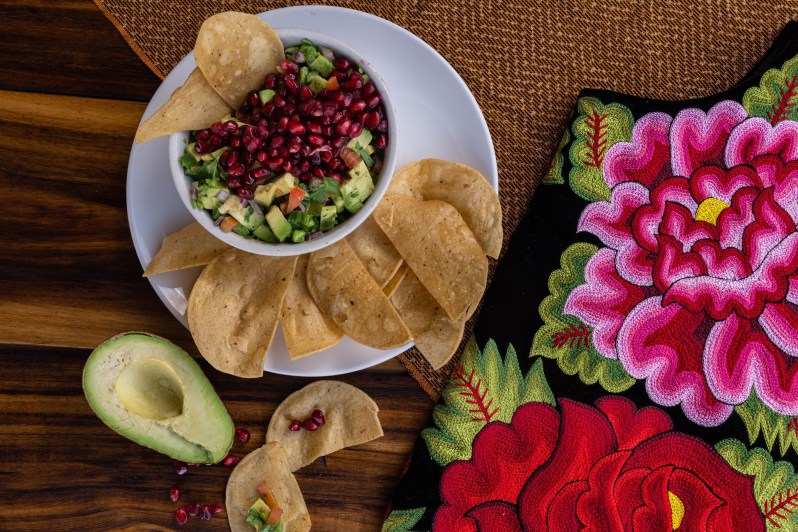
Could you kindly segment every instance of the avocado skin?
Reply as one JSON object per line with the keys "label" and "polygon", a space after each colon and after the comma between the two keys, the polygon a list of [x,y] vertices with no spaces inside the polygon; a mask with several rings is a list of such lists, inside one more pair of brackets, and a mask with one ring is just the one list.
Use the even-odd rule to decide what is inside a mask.
{"label": "avocado skin", "polygon": [[[227,455],[233,443],[235,427],[227,409],[195,360],[181,348],[164,338],[147,332],[131,331],[114,336],[100,344],[89,356],[84,367],[82,379],[84,394],[92,410],[111,429],[130,440],[180,461],[209,464],[218,463]],[[178,416],[164,420],[149,419],[128,411],[117,396],[114,386],[119,375],[131,362],[153,359],[168,366],[182,386],[183,398],[183,410]]]}

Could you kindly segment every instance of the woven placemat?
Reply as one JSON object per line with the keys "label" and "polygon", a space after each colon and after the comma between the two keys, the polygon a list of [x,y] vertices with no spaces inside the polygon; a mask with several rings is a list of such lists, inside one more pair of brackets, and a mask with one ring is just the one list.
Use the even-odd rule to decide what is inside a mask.
{"label": "woven placemat", "polygon": [[[537,183],[545,174],[580,88],[595,87],[656,99],[680,99],[711,95],[735,83],[760,57],[786,22],[798,17],[798,2],[779,4],[754,0],[695,2],[691,0],[634,2],[629,0],[556,2],[436,0],[396,1],[385,0],[325,2],[240,1],[226,0],[204,3],[177,1],[166,4],[158,0],[93,0],[143,60],[162,79],[191,48],[202,21],[214,13],[231,10],[255,13],[298,4],[335,5],[370,12],[412,31],[443,55],[464,79],[483,110],[495,144],[498,161],[506,243],[524,213]],[[435,372],[417,351],[411,350],[399,358],[432,398],[437,399],[456,361]]]}

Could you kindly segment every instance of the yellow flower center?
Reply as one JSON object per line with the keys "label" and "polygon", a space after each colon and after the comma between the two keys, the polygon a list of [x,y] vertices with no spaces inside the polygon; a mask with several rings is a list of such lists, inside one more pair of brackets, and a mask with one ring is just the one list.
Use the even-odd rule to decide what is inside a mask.
{"label": "yellow flower center", "polygon": [[669,502],[671,507],[672,517],[672,529],[677,530],[680,526],[685,514],[685,508],[683,503],[678,496],[673,493],[668,491]]}
{"label": "yellow flower center", "polygon": [[710,197],[702,201],[699,205],[696,211],[695,218],[696,221],[705,221],[714,225],[715,225],[720,214],[724,209],[730,206],[729,204],[719,199]]}

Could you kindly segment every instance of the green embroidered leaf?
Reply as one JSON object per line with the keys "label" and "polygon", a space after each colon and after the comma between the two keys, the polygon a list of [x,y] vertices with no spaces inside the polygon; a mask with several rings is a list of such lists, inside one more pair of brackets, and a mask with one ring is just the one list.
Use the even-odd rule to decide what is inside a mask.
{"label": "green embroidered leaf", "polygon": [[600,383],[608,392],[617,393],[628,389],[635,381],[624,369],[619,361],[606,358],[593,348],[590,339],[590,329],[576,317],[563,314],[564,305],[570,293],[578,286],[585,282],[584,271],[587,262],[597,251],[596,246],[586,243],[575,243],[565,250],[560,259],[561,269],[556,270],[550,275],[548,284],[550,293],[541,303],[538,311],[545,324],[537,331],[533,340],[530,356],[542,356],[557,360],[559,367],[568,375],[578,375],[581,380],[587,384]]}
{"label": "green embroidered leaf", "polygon": [[564,184],[563,170],[564,162],[563,150],[570,139],[570,135],[568,129],[566,128],[547,172],[542,179],[542,184],[552,185],[557,184]]}
{"label": "green embroidered leaf", "polygon": [[798,57],[794,57],[783,64],[781,69],[770,69],[763,74],[759,86],[749,88],[743,96],[742,105],[751,116],[766,118],[772,125],[787,119],[794,118],[793,112],[795,103],[795,97],[798,92]]}
{"label": "green embroidered leaf", "polygon": [[473,439],[486,424],[492,421],[509,422],[519,406],[529,402],[543,402],[554,405],[554,397],[545,379],[540,361],[535,363],[525,377],[521,374],[515,349],[510,345],[503,360],[494,341],[490,339],[481,353],[472,335],[449,383],[442,393],[442,399],[433,412],[433,420],[436,426],[423,430],[421,436],[425,442],[432,458],[442,467],[453,461],[470,459]]}
{"label": "green embroidered leaf", "polygon": [[634,120],[630,110],[621,104],[613,103],[605,106],[598,99],[591,97],[583,97],[578,100],[577,107],[579,115],[571,126],[575,137],[570,149],[569,157],[573,167],[570,173],[570,185],[576,194],[588,201],[610,200],[610,191],[603,177],[603,163],[607,152],[615,143],[631,140],[632,131]]}
{"label": "green embroidered leaf", "polygon": [[422,508],[399,510],[393,510],[383,524],[382,528],[382,532],[408,532],[421,520],[427,508]]}
{"label": "green embroidered leaf", "polygon": [[790,448],[798,453],[798,419],[778,414],[768,407],[752,392],[746,401],[735,407],[735,411],[745,424],[750,444],[753,444],[761,433],[768,450],[773,451],[774,445],[778,439],[780,453],[783,457]]}
{"label": "green embroidered leaf", "polygon": [[798,477],[789,461],[774,461],[768,452],[760,448],[747,449],[743,443],[735,439],[726,439],[717,443],[715,447],[719,454],[737,471],[744,474],[754,476],[754,495],[765,517],[768,530],[796,530],[798,526]]}

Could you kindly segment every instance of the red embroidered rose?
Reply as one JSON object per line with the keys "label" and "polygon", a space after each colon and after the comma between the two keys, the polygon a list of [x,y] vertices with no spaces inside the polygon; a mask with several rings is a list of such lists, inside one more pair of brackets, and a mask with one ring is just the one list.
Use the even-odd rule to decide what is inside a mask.
{"label": "red embroidered rose", "polygon": [[516,411],[510,424],[495,422],[488,424],[475,438],[471,460],[451,462],[444,471],[440,486],[442,505],[435,515],[433,528],[437,531],[520,530],[764,530],[764,519],[753,496],[753,479],[734,471],[714,449],[694,437],[674,431],[668,415],[656,407],[637,409],[630,400],[619,397],[607,397],[597,400],[595,407],[567,399],[559,399],[559,410],[542,403],[528,403]]}

